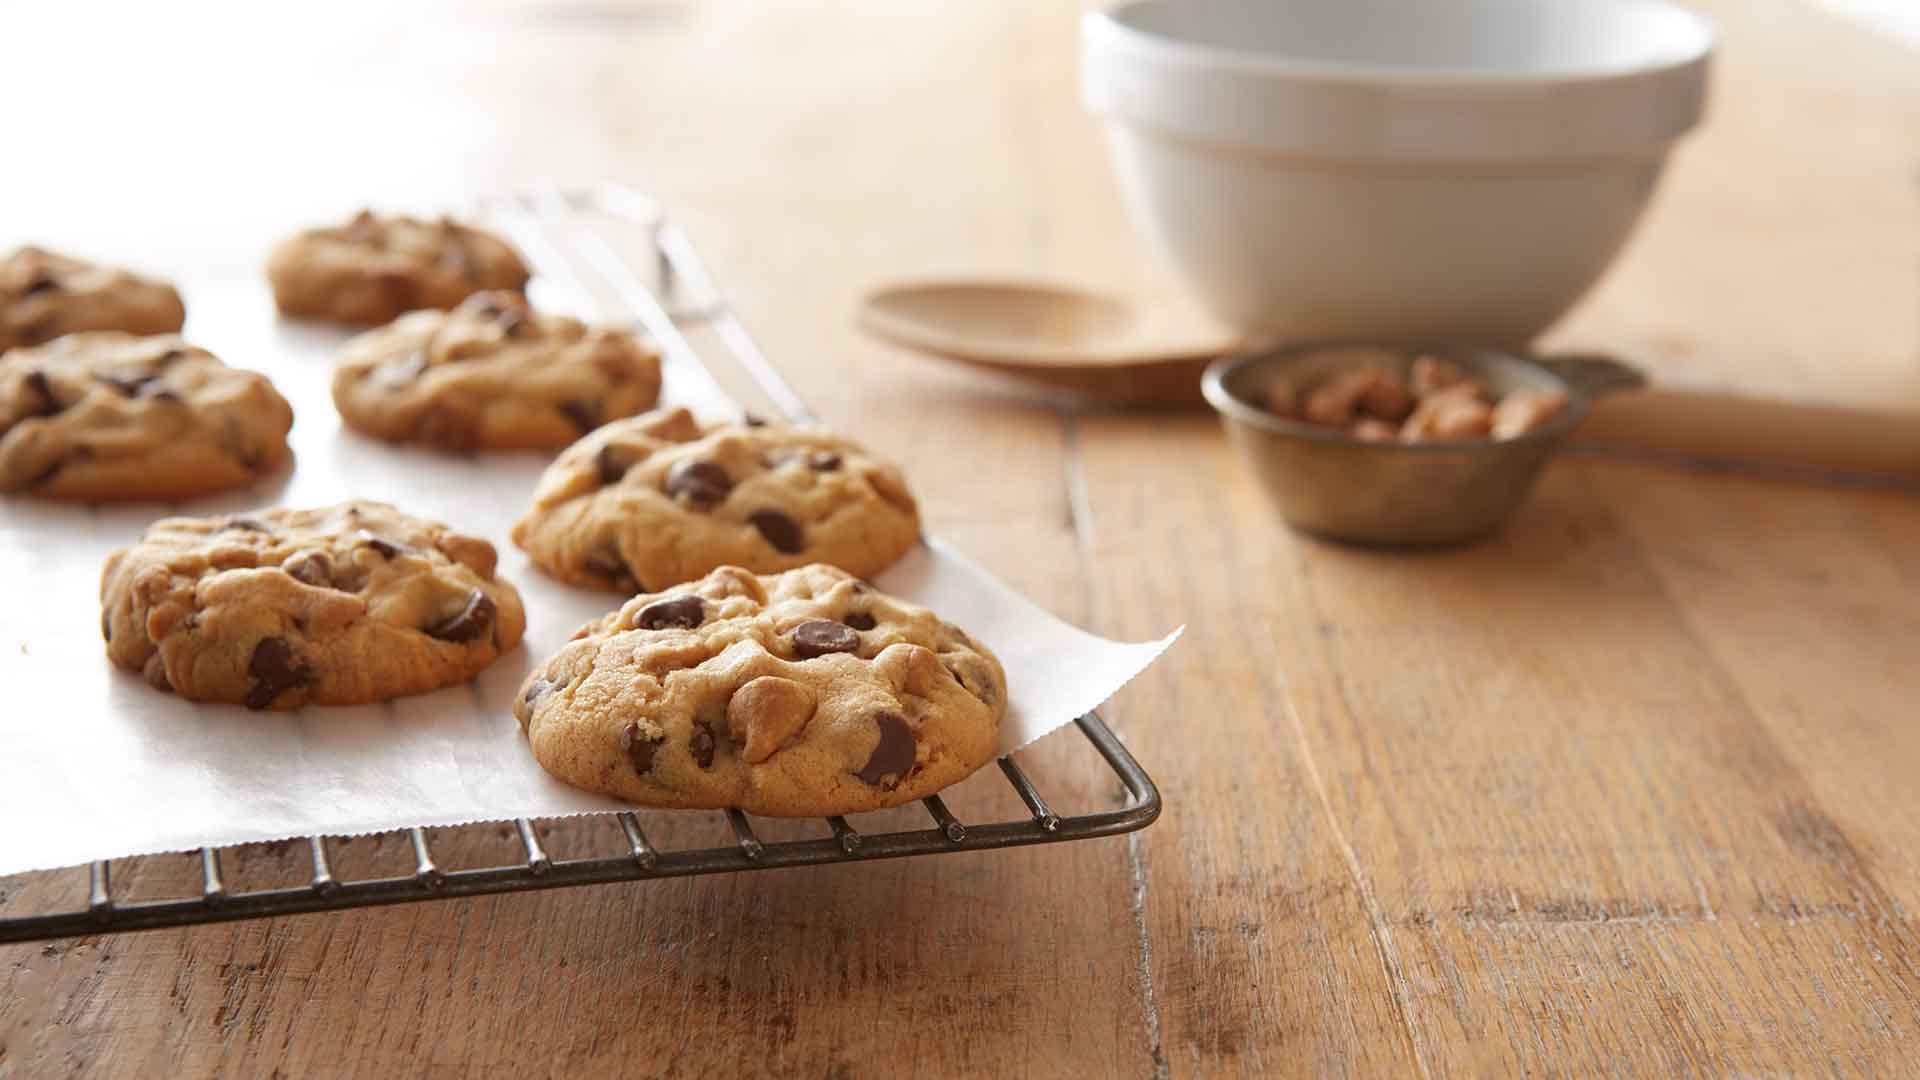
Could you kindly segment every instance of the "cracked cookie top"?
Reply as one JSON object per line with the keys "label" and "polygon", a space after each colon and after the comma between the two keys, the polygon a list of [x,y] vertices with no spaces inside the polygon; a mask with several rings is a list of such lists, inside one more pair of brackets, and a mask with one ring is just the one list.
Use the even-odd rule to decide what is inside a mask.
{"label": "cracked cookie top", "polygon": [[364,209],[344,225],[305,230],[281,242],[270,255],[267,271],[277,305],[284,314],[363,326],[382,325],[411,310],[452,308],[474,293],[491,289],[521,290],[530,276],[517,253],[506,242],[488,232],[444,217],[429,221],[403,215],[379,215]]}
{"label": "cracked cookie top", "polygon": [[256,709],[363,703],[429,691],[469,679],[520,641],[526,624],[521,599],[512,585],[495,575],[496,551],[490,543],[377,502],[353,501],[315,510],[276,509],[245,516],[162,519],[148,528],[139,543],[110,555],[102,576],[103,632],[112,662],[192,701],[239,703]]}
{"label": "cracked cookie top", "polygon": [[114,330],[137,334],[162,334],[180,331],[185,319],[184,305],[176,289],[166,282],[27,245],[0,259],[0,352],[16,347],[40,344],[66,334],[87,331]]}
{"label": "cracked cookie top", "polygon": [[685,409],[669,409],[607,424],[572,445],[541,476],[532,507],[515,526],[512,539],[544,570],[571,584],[634,593],[695,579],[724,564],[767,573],[821,562],[862,577],[873,576],[903,556],[920,538],[919,510],[900,470],[846,438],[819,429],[726,424],[702,429]]}
{"label": "cracked cookie top", "polygon": [[566,783],[653,807],[738,809],[768,816],[826,816],[881,808],[919,799],[961,780],[994,757],[1007,698],[1005,674],[992,652],[926,608],[889,596],[833,566],[813,565],[763,577],[728,565],[678,589],[634,597],[615,612],[588,625],[528,677],[514,708],[541,766]]}
{"label": "cracked cookie top", "polygon": [[661,382],[659,354],[627,331],[587,327],[575,318],[535,313],[517,292],[491,291],[472,295],[451,312],[421,311],[405,315],[386,327],[362,334],[344,347],[333,383],[333,399],[348,426],[388,441],[421,443],[451,450],[562,448],[607,421],[649,410],[657,400]]}
{"label": "cracked cookie top", "polygon": [[0,490],[61,498],[99,500],[186,498],[246,486],[286,461],[293,411],[264,375],[227,366],[211,354],[172,335],[145,336],[103,331],[67,335],[41,347],[13,349],[0,356]]}

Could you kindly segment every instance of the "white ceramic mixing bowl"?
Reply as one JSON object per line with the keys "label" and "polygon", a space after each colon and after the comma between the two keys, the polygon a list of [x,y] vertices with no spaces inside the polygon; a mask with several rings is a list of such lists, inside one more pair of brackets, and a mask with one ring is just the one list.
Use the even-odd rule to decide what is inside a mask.
{"label": "white ceramic mixing bowl", "polygon": [[1587,292],[1619,251],[1649,199],[1673,143],[1700,120],[1714,31],[1700,17],[1660,0],[1136,0],[1087,14],[1081,32],[1086,102],[1105,120],[1118,173],[1135,216],[1216,316],[1254,336],[1449,339],[1524,346]]}

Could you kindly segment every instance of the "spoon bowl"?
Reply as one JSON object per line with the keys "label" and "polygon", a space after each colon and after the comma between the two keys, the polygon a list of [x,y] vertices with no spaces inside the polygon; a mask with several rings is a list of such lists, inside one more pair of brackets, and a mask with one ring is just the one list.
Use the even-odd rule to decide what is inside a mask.
{"label": "spoon bowl", "polygon": [[1199,379],[1209,361],[1240,346],[1190,311],[1171,306],[1136,306],[1110,296],[1055,284],[984,279],[959,279],[898,284],[877,289],[862,299],[857,320],[862,329],[875,337],[965,365],[1012,375],[1114,404],[1195,406],[1203,403]]}

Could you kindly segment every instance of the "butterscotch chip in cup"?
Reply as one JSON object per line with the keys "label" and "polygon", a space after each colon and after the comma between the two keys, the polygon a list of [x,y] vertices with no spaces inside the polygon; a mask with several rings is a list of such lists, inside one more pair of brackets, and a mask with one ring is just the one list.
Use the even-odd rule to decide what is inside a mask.
{"label": "butterscotch chip in cup", "polygon": [[1503,397],[1493,409],[1491,419],[1491,433],[1495,439],[1511,439],[1543,426],[1564,412],[1570,400],[1564,392],[1553,390],[1517,390]]}

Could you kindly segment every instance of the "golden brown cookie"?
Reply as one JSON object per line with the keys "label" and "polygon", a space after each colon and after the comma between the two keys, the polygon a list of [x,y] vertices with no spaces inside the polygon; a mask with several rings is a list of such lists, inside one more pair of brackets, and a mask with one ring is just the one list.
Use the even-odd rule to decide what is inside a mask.
{"label": "golden brown cookie", "polygon": [[84,500],[181,499],[243,487],[277,468],[290,457],[286,439],[293,421],[292,409],[263,374],[228,367],[208,352],[171,335],[141,337],[106,331],[71,334],[39,347],[14,349],[0,355],[0,491]]}
{"label": "golden brown cookie", "polygon": [[604,422],[653,408],[661,385],[659,354],[625,330],[589,328],[568,316],[535,314],[517,292],[493,291],[475,294],[450,312],[422,311],[405,315],[388,326],[360,335],[345,346],[333,383],[333,398],[347,426],[389,441],[422,443],[450,450],[562,448]]}
{"label": "golden brown cookie", "polygon": [[114,330],[137,334],[162,334],[180,331],[184,323],[185,311],[179,294],[172,285],[122,269],[104,266],[26,245],[0,260],[0,353],[13,347],[35,345],[74,332]]}
{"label": "golden brown cookie", "polygon": [[267,272],[279,310],[285,314],[363,326],[382,325],[411,310],[452,308],[474,293],[491,289],[521,290],[530,276],[515,250],[493,234],[443,217],[432,222],[405,216],[383,216],[364,210],[343,226],[306,230],[280,243],[270,256]]}
{"label": "golden brown cookie", "polygon": [[512,585],[495,574],[496,551],[490,543],[376,502],[355,501],[313,510],[275,509],[241,517],[163,519],[148,528],[138,544],[110,555],[102,575],[103,630],[112,662],[190,700],[242,704],[255,709],[368,703],[428,691],[470,679],[520,641],[526,625],[522,602]]}
{"label": "golden brown cookie", "polygon": [[839,435],[816,429],[728,424],[702,429],[685,409],[668,409],[607,424],[570,446],[541,476],[532,507],[515,526],[511,537],[547,572],[571,584],[633,593],[695,579],[724,564],[768,573],[822,561],[863,577],[879,573],[915,545],[921,533],[917,507],[900,470]]}
{"label": "golden brown cookie", "polygon": [[828,816],[883,808],[925,797],[961,780],[995,757],[1007,696],[1004,671],[992,653],[926,608],[891,597],[832,567],[813,565],[762,578],[730,565],[671,592],[641,595],[583,629],[524,682],[514,706],[538,763],[563,782],[651,807],[728,808],[769,816]]}

